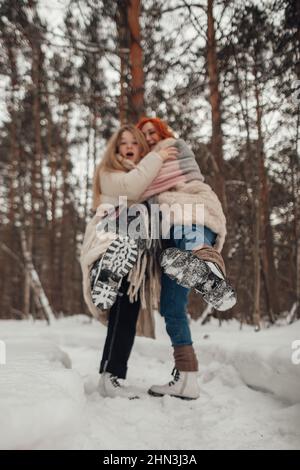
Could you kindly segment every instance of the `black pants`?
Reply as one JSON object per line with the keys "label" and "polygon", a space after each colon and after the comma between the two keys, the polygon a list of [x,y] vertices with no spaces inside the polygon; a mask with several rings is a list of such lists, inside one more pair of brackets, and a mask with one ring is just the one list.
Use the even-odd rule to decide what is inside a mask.
{"label": "black pants", "polygon": [[136,326],[140,305],[140,301],[139,300],[133,303],[130,303],[126,292],[128,288],[128,283],[126,277],[122,282],[120,290],[120,294],[117,298],[116,302],[110,310],[109,317],[107,334],[104,348],[100,366],[100,373],[105,372],[109,372],[119,378],[124,379],[126,378],[127,368],[127,364],[134,342],[136,330]]}

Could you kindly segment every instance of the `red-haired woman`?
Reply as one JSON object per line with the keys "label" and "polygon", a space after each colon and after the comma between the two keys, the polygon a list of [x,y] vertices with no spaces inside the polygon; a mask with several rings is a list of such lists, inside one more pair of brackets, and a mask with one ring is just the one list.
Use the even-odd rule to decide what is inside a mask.
{"label": "red-haired woman", "polygon": [[226,232],[226,220],[219,199],[209,185],[205,184],[194,154],[182,139],[176,139],[166,124],[158,118],[143,117],[136,126],[143,132],[151,151],[158,151],[169,146],[177,148],[178,152],[176,159],[164,162],[162,168],[145,193],[144,197],[158,203],[163,214],[162,219],[164,223],[164,209],[174,207],[172,225],[166,228],[167,232],[163,230],[163,238],[166,238],[168,248],[163,251],[161,258],[162,273],[161,286],[160,311],[165,320],[166,326],[174,351],[175,367],[173,373],[174,379],[164,386],[151,386],[149,393],[156,396],[161,396],[166,394],[186,398],[197,398],[199,392],[197,380],[198,362],[194,351],[186,309],[189,291],[192,287],[203,296],[204,300],[218,310],[226,310],[236,303],[235,293],[225,278],[225,268],[223,259],[220,253],[224,244]]}

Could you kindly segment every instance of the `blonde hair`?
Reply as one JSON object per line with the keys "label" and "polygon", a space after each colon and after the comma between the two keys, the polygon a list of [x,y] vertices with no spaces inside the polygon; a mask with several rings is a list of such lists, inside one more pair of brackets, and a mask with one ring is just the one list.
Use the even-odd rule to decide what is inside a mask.
{"label": "blonde hair", "polygon": [[100,176],[102,171],[110,172],[119,171],[129,171],[118,158],[119,148],[123,132],[127,131],[130,132],[138,142],[140,153],[140,159],[149,152],[149,148],[143,133],[133,125],[128,124],[123,126],[116,132],[111,137],[108,142],[106,150],[100,163],[96,167],[93,180],[93,210],[96,210],[100,202],[101,195]]}

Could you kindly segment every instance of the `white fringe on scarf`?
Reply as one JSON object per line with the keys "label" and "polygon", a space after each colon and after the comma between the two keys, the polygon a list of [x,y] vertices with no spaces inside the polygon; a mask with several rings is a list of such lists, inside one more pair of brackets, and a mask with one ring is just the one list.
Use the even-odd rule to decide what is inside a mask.
{"label": "white fringe on scarf", "polygon": [[159,289],[157,277],[155,273],[156,268],[155,265],[157,250],[160,245],[160,240],[151,240],[147,240],[147,247],[144,249],[139,249],[137,261],[135,265],[129,273],[128,278],[129,286],[127,292],[130,302],[138,301],[138,294],[140,294],[141,307],[146,309],[146,281],[148,280],[150,284],[151,295],[153,295],[153,299],[157,299]]}

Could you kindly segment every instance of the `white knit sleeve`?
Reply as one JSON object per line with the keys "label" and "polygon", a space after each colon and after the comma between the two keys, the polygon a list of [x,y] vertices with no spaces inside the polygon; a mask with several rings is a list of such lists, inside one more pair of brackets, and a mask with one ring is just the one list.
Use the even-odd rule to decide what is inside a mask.
{"label": "white knit sleeve", "polygon": [[127,196],[130,201],[137,201],[160,171],[163,161],[160,155],[156,152],[149,152],[139,163],[136,167],[128,172],[123,171],[113,172],[103,172],[100,176],[101,192],[106,195],[114,197]]}

